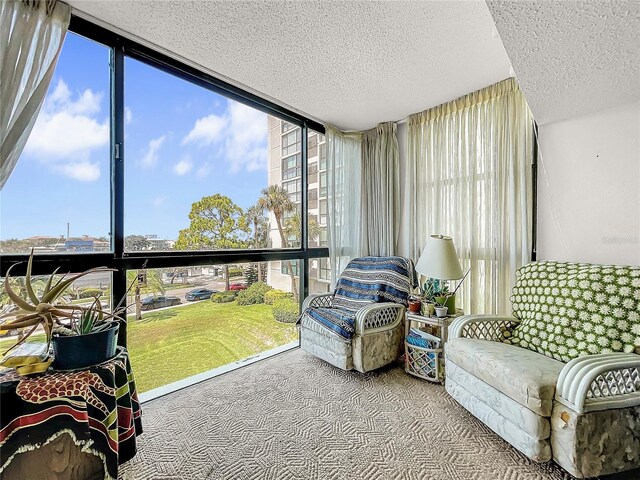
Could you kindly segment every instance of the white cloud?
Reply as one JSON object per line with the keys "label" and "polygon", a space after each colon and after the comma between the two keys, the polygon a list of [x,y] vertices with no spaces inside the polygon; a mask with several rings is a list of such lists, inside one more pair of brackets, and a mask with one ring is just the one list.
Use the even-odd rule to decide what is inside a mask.
{"label": "white cloud", "polygon": [[87,162],[78,162],[76,163],[63,164],[55,166],[55,170],[66,176],[79,181],[88,182],[92,182],[98,180],[100,176],[100,170],[97,163]]}
{"label": "white cloud", "polygon": [[249,171],[254,171],[260,169],[267,169],[268,165],[267,142],[267,119],[264,113],[252,108],[236,102],[232,102],[229,107],[230,121],[230,134],[225,143],[227,154],[227,158],[231,163],[232,172],[245,168]]}
{"label": "white cloud", "polygon": [[[193,143],[200,146],[211,146],[215,144],[219,145],[220,155],[229,163],[232,173],[243,169],[250,171],[268,168],[267,139],[267,119],[266,114],[237,102],[229,101],[227,109],[222,116],[212,114],[197,120],[192,129],[183,140],[181,144]],[[208,172],[205,165],[196,171],[204,177]]]}
{"label": "white cloud", "polygon": [[61,79],[60,79],[57,84],[54,90],[46,99],[48,103],[54,104],[63,103],[68,101],[71,95],[70,91],[66,83]]}
{"label": "white cloud", "polygon": [[147,151],[141,160],[142,164],[147,167],[154,167],[159,159],[158,151],[166,140],[166,135],[162,135],[154,139],[150,140],[148,146]]}
{"label": "white cloud", "polygon": [[92,150],[107,145],[109,138],[109,123],[107,119],[101,121],[95,117],[100,111],[100,106],[103,94],[87,90],[80,93],[74,101],[68,86],[63,80],[59,80],[54,90],[47,98],[37,119],[29,139],[25,147],[25,152],[44,162],[49,163],[62,160],[68,160],[71,156],[75,161],[79,157],[87,161]]}
{"label": "white cloud", "polygon": [[184,175],[190,171],[193,167],[193,163],[189,157],[183,157],[178,163],[174,165],[173,169],[176,174],[181,176]]}
{"label": "white cloud", "polygon": [[133,120],[133,114],[131,109],[127,106],[125,106],[124,113],[125,124],[127,125],[131,123]]}
{"label": "white cloud", "polygon": [[192,129],[183,140],[182,144],[194,143],[205,146],[215,143],[221,139],[221,134],[227,123],[227,119],[213,114],[212,115],[198,119]]}

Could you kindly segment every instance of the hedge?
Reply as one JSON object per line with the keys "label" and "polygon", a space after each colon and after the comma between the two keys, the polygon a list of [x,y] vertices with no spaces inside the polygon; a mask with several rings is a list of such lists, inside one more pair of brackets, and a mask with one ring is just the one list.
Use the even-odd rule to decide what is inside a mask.
{"label": "hedge", "polygon": [[237,293],[236,291],[225,291],[216,293],[211,296],[211,301],[215,303],[229,303],[235,300]]}
{"label": "hedge", "polygon": [[79,298],[83,299],[86,298],[94,298],[99,297],[103,295],[103,291],[101,289],[97,288],[85,288],[79,292]]}
{"label": "hedge", "polygon": [[275,320],[282,323],[295,323],[299,316],[299,307],[298,303],[294,300],[289,298],[284,298],[275,301],[272,306],[272,312]]}
{"label": "hedge", "polygon": [[229,278],[238,277],[243,276],[243,271],[241,268],[237,267],[230,267],[229,270]]}
{"label": "hedge", "polygon": [[275,301],[286,298],[292,298],[293,294],[282,290],[274,289],[273,290],[267,291],[264,295],[264,303],[269,305],[273,305]]}
{"label": "hedge", "polygon": [[263,282],[256,282],[250,286],[245,290],[240,292],[237,297],[238,305],[248,305],[261,304],[265,302],[264,297],[266,293],[273,289],[268,285]]}

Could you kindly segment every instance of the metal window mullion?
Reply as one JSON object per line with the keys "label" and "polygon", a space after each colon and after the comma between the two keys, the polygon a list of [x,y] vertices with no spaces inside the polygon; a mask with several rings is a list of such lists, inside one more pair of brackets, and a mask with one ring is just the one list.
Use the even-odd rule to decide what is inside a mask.
{"label": "metal window mullion", "polygon": [[537,246],[538,224],[537,218],[538,214],[538,203],[537,199],[538,189],[538,127],[537,122],[533,121],[533,156],[531,168],[532,170],[532,217],[531,230],[532,234],[531,255],[531,261],[537,261]]}
{"label": "metal window mullion", "polygon": [[[114,259],[122,259],[124,255],[124,157],[125,153],[124,142],[124,54],[123,47],[117,43],[111,49],[112,64],[110,69],[111,83],[111,135],[112,139],[111,172],[111,218],[112,246]],[[127,283],[126,269],[118,268],[112,275],[112,295],[111,299],[112,309],[116,308],[126,293]],[[120,326],[118,337],[118,344],[127,347],[127,340],[126,323]]]}
{"label": "metal window mullion", "polygon": [[[308,163],[308,128],[305,122],[301,130],[301,211],[300,215],[301,219],[301,247],[305,253],[308,251]],[[301,273],[300,292],[299,298],[301,303],[308,295],[309,291],[309,262],[307,256],[300,262],[300,269]]]}

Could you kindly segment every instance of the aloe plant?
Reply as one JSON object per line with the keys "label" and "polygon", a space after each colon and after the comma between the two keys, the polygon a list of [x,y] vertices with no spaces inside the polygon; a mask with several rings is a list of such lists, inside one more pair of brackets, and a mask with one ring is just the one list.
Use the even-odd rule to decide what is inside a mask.
{"label": "aloe plant", "polygon": [[57,269],[47,279],[41,294],[37,294],[33,287],[32,275],[33,257],[33,249],[28,261],[24,284],[24,295],[18,295],[11,286],[10,272],[17,264],[12,265],[7,271],[4,283],[4,290],[11,301],[18,309],[0,316],[0,333],[18,329],[27,329],[26,334],[3,354],[4,355],[26,341],[36,330],[41,325],[44,330],[48,347],[50,343],[52,334],[55,327],[66,328],[61,320],[66,319],[71,322],[71,326],[80,325],[80,330],[76,330],[77,334],[88,327],[95,328],[96,320],[106,323],[109,319],[118,318],[117,314],[103,311],[95,301],[91,307],[86,307],[74,305],[67,305],[63,302],[57,302],[60,297],[71,284],[80,278],[89,274],[115,271],[115,269],[104,267],[93,268],[81,273],[70,276],[64,274],[56,281]]}

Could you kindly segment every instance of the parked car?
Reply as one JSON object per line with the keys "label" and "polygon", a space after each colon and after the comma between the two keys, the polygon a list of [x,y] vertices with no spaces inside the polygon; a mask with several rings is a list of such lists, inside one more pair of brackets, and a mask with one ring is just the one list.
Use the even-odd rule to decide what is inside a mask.
{"label": "parked car", "polygon": [[185,298],[188,301],[205,300],[210,298],[214,293],[218,293],[218,291],[205,288],[197,288],[186,293]]}
{"label": "parked car", "polygon": [[156,297],[147,297],[141,301],[141,310],[148,310],[165,307],[177,305],[181,303],[181,301],[178,297],[172,296],[160,296]]}
{"label": "parked car", "polygon": [[235,291],[244,290],[247,288],[246,284],[240,283],[231,283],[229,286],[229,290],[231,291]]}

